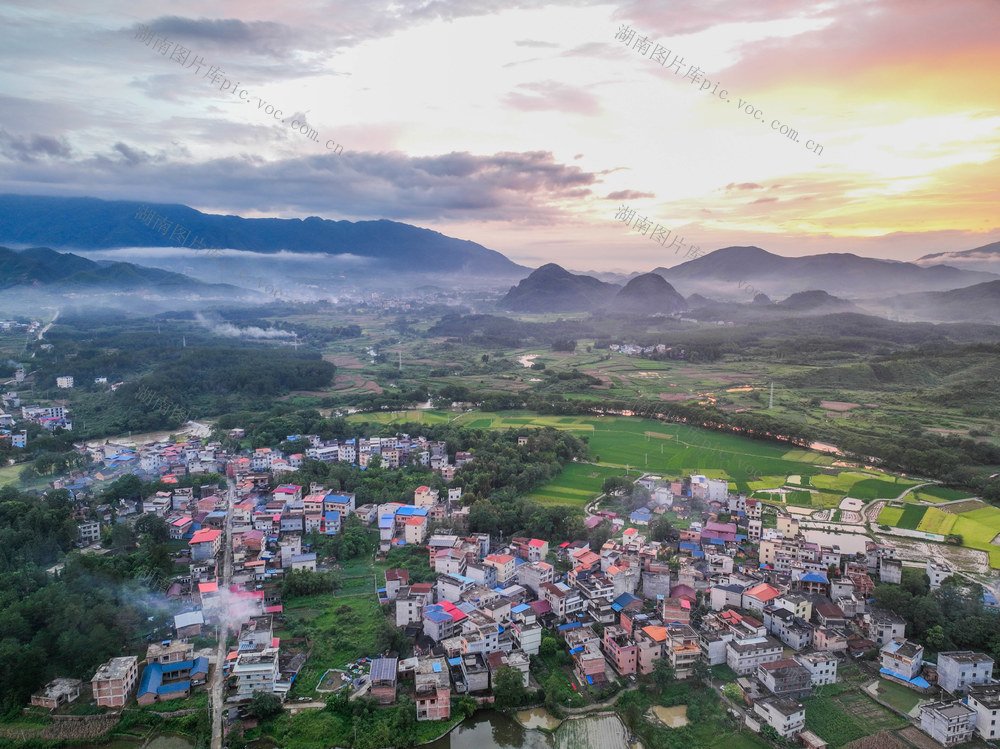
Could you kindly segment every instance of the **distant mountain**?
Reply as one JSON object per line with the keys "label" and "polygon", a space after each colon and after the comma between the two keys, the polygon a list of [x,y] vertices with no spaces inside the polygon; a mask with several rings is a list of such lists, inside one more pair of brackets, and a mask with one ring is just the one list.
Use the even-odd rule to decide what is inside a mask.
{"label": "distant mountain", "polygon": [[[828,314],[844,312],[861,312],[859,308],[851,302],[831,295],[821,290],[811,290],[798,292],[777,303],[777,306],[812,314]],[[755,298],[754,303],[758,303]]]}
{"label": "distant mountain", "polygon": [[175,293],[204,293],[210,290],[229,296],[238,294],[240,290],[224,284],[214,285],[206,284],[178,273],[127,263],[95,262],[70,253],[60,253],[48,248],[32,248],[21,251],[0,247],[0,290],[31,290],[95,292],[160,291]]}
{"label": "distant mountain", "polygon": [[711,296],[749,301],[758,293],[765,293],[772,297],[783,297],[801,291],[821,289],[831,294],[852,297],[931,290],[946,290],[999,279],[994,274],[966,271],[942,265],[923,267],[914,264],[860,257],[852,254],[824,254],[799,257],[781,257],[757,247],[727,247],[671,268],[658,268],[653,270],[670,282]]}
{"label": "distant mountain", "polygon": [[906,294],[893,297],[885,301],[886,309],[898,318],[939,322],[972,322],[1000,324],[1000,281],[994,281],[963,288],[940,292],[925,292]]}
{"label": "distant mountain", "polygon": [[[517,278],[529,269],[474,242],[452,238],[431,230],[386,220],[353,222],[324,220],[314,216],[304,219],[252,219],[203,213],[183,205],[19,195],[0,195],[0,242],[39,245],[83,251],[129,247],[191,246],[191,240],[170,239],[174,226],[182,226],[192,237],[201,237],[206,247],[249,251],[270,254],[281,252],[347,255],[369,259],[373,266],[398,272],[417,272]],[[164,233],[134,217],[143,205],[172,223]]]}
{"label": "distant mountain", "polygon": [[1000,242],[995,242],[983,246],[963,251],[953,251],[928,254],[916,260],[915,264],[925,267],[945,263],[949,265],[967,270],[971,270],[1000,273]]}
{"label": "distant mountain", "polygon": [[647,273],[634,277],[619,291],[608,305],[608,310],[634,314],[673,313],[682,311],[688,308],[686,300],[660,275],[653,273]]}
{"label": "distant mountain", "polygon": [[511,311],[528,312],[561,312],[594,310],[608,302],[621,287],[603,282],[589,276],[572,274],[558,265],[550,263],[542,266],[511,288],[500,302],[500,306]]}
{"label": "distant mountain", "polygon": [[773,304],[773,301],[766,294],[762,293],[757,293],[754,297],[751,304],[760,306],[764,306]]}
{"label": "distant mountain", "polygon": [[714,300],[708,298],[700,294],[695,293],[688,297],[687,298],[687,309],[696,309],[700,307],[704,307],[716,304]]}

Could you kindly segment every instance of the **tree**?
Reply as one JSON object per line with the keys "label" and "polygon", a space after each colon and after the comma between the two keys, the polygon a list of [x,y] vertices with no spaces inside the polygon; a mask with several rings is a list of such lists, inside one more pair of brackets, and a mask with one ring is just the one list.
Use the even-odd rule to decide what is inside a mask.
{"label": "tree", "polygon": [[934,625],[929,628],[925,635],[925,641],[928,647],[932,648],[934,650],[938,650],[945,644],[946,636],[943,628],[939,625]]}
{"label": "tree", "polygon": [[676,679],[675,670],[667,658],[662,657],[654,662],[652,674],[652,679],[655,685],[662,691]]}
{"label": "tree", "polygon": [[472,716],[478,708],[478,702],[473,698],[466,695],[458,698],[456,705],[457,710],[463,714],[467,718]]}
{"label": "tree", "polygon": [[698,659],[693,665],[693,676],[698,680],[702,682],[710,681],[712,674],[711,669],[708,663],[701,659]]}
{"label": "tree", "polygon": [[508,666],[501,666],[497,670],[494,680],[494,686],[495,708],[502,710],[520,706],[526,701],[527,691],[523,684],[523,676],[521,670]]}
{"label": "tree", "polygon": [[144,514],[135,521],[134,528],[135,533],[140,537],[153,543],[158,544],[166,543],[169,539],[169,530],[166,521],[163,517],[153,514]]}
{"label": "tree", "polygon": [[282,702],[278,696],[270,692],[260,691],[254,691],[250,703],[250,712],[260,719],[265,720],[281,713],[283,709]]}

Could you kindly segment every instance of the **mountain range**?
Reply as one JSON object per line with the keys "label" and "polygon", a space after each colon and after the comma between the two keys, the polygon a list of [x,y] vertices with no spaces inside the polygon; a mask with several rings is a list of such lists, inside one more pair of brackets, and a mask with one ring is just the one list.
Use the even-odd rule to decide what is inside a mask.
{"label": "mountain range", "polygon": [[[137,247],[190,247],[194,237],[200,237],[205,247],[240,250],[269,254],[281,252],[345,255],[369,260],[377,272],[422,272],[517,278],[530,269],[514,263],[502,254],[471,241],[452,238],[437,232],[387,220],[351,222],[326,220],[316,217],[288,219],[267,218],[255,219],[204,213],[180,204],[145,204],[129,201],[107,201],[95,199],[9,195],[0,195],[0,243],[35,245],[82,251]],[[172,227],[165,232],[135,217],[144,208],[169,221]],[[174,226],[182,226],[192,239],[170,239]]]}

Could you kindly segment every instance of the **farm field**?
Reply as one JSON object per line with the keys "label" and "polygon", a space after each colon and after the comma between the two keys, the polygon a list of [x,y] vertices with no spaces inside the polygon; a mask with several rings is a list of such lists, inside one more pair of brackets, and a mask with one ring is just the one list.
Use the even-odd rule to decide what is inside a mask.
{"label": "farm field", "polygon": [[575,463],[567,465],[560,475],[528,496],[541,504],[583,504],[601,492],[603,481],[609,477],[625,475],[623,469],[585,464]]}
{"label": "farm field", "polygon": [[883,729],[896,729],[906,725],[907,721],[884,708],[862,692],[845,685],[836,685],[845,690],[835,695],[826,694],[805,699],[806,727],[828,742],[830,747],[836,749],[860,738],[874,734]]}
{"label": "farm field", "polygon": [[877,517],[880,524],[906,529],[948,535],[961,535],[963,547],[986,552],[992,569],[1000,569],[1000,547],[992,542],[1000,533],[1000,508],[993,507],[978,500],[969,500],[939,507],[929,507],[910,504],[903,508],[886,506]]}
{"label": "farm field", "polygon": [[[791,503],[818,508],[835,507],[848,492],[863,499],[877,496],[895,497],[914,483],[876,470],[833,472],[829,466],[834,457],[802,449],[790,450],[780,445],[678,424],[631,417],[605,416],[551,416],[522,411],[493,412],[471,411],[459,414],[441,410],[411,411],[350,415],[347,421],[358,422],[367,421],[388,425],[422,420],[426,423],[450,422],[475,428],[518,429],[548,427],[575,432],[589,439],[591,460],[602,469],[633,469],[674,478],[696,473],[730,480],[732,490],[749,494],[756,489],[773,489],[784,485],[789,477],[795,477],[800,486],[816,487],[818,494],[798,489]],[[606,474],[595,477],[576,469],[566,477],[560,476],[535,493],[541,502],[573,504],[598,494]],[[851,491],[860,484],[858,495]]]}
{"label": "farm field", "polygon": [[904,509],[896,526],[905,529],[912,530],[916,530],[927,510],[926,507],[918,505],[909,505]]}
{"label": "farm field", "polygon": [[917,527],[917,530],[945,535],[951,533],[953,527],[957,521],[958,516],[946,513],[935,507],[929,507],[926,511],[922,519]]}

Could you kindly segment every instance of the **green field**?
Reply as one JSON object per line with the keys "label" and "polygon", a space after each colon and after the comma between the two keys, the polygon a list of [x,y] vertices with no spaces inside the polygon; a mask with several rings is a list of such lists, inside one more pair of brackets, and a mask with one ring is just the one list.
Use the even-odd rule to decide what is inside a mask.
{"label": "green field", "polygon": [[922,488],[917,492],[921,499],[932,502],[937,501],[951,501],[969,498],[972,496],[969,492],[940,486],[927,486]]}
{"label": "green field", "polygon": [[916,505],[908,505],[902,512],[900,518],[895,524],[897,527],[911,530],[916,530],[928,509],[927,507]]}
{"label": "green field", "polygon": [[917,527],[917,530],[927,532],[948,535],[951,531],[958,519],[958,516],[944,512],[934,507],[929,507],[926,511],[922,519]]}
{"label": "green field", "polygon": [[789,476],[799,477],[799,486],[811,486],[821,490],[817,495],[798,490],[791,504],[820,507],[834,507],[859,483],[862,498],[882,494],[896,496],[913,483],[876,471],[854,471],[834,473],[827,466],[834,460],[831,456],[800,449],[788,450],[785,446],[680,424],[639,418],[608,416],[558,416],[538,415],[525,411],[456,413],[447,411],[429,410],[350,415],[348,421],[356,422],[369,421],[386,425],[417,421],[419,416],[424,423],[452,423],[479,428],[524,430],[528,428],[548,427],[575,432],[589,439],[591,460],[600,464],[597,478],[581,468],[566,468],[570,475],[558,477],[533,495],[541,502],[575,504],[599,493],[601,483],[610,473],[599,473],[604,469],[630,469],[677,478],[694,473],[729,480],[736,491],[750,493],[755,490],[779,488],[785,484]]}
{"label": "green field", "polygon": [[831,749],[836,749],[860,738],[874,734],[883,729],[895,729],[907,725],[906,720],[892,713],[861,692],[846,685],[830,685],[843,690],[838,694],[829,694],[835,690],[824,690],[825,694],[804,699],[806,718],[806,727],[828,742]]}
{"label": "green field", "polygon": [[994,545],[992,541],[1000,532],[1000,509],[992,506],[957,515],[957,519],[950,533],[961,535],[965,546],[986,551],[990,558],[990,563],[993,568],[1000,568],[1000,546]]}
{"label": "green field", "polygon": [[903,513],[903,509],[899,507],[895,507],[887,505],[883,508],[878,517],[877,522],[883,525],[899,527],[899,521]]}
{"label": "green field", "polygon": [[541,504],[582,504],[600,494],[603,482],[607,478],[614,476],[622,476],[625,472],[621,469],[587,464],[571,463],[554,479],[538,489],[529,496]]}

